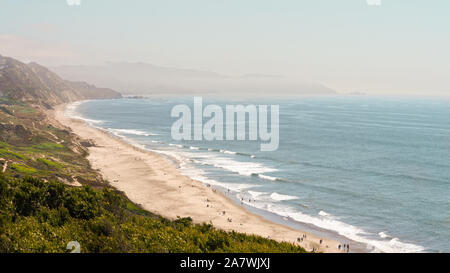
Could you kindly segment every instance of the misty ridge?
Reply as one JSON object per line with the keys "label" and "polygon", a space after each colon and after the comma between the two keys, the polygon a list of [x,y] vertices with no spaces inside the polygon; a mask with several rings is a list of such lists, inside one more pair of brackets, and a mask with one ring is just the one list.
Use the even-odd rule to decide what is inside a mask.
{"label": "misty ridge", "polygon": [[240,76],[229,76],[207,71],[164,67],[145,63],[108,63],[104,65],[96,65],[58,66],[49,68],[63,78],[74,81],[86,81],[96,85],[114,89],[125,95],[138,95],[142,96],[157,95],[204,95],[233,96],[286,96],[319,95],[330,95],[337,94],[336,91],[319,83],[306,83],[299,80],[276,75],[256,74],[248,74]]}

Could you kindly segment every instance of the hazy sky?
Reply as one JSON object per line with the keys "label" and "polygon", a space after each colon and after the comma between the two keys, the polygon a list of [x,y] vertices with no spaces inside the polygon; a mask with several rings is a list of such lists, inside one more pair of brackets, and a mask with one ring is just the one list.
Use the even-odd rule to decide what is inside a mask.
{"label": "hazy sky", "polygon": [[161,0],[81,0],[81,4],[77,5],[80,0],[0,0],[0,54],[15,57],[24,61],[36,61],[46,65],[75,64],[99,64],[109,61],[139,61],[165,66],[207,70],[232,75],[251,73],[273,74],[294,77],[306,82],[318,82],[342,92],[362,91],[373,94],[390,93],[438,93],[450,95],[450,0],[381,0],[381,5],[368,5],[378,0]]}

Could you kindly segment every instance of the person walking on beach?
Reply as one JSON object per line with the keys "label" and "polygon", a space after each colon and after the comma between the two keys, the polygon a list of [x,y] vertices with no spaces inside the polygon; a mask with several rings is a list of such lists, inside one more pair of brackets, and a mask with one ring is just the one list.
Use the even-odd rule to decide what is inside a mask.
{"label": "person walking on beach", "polygon": [[349,244],[347,244],[347,253],[349,253]]}

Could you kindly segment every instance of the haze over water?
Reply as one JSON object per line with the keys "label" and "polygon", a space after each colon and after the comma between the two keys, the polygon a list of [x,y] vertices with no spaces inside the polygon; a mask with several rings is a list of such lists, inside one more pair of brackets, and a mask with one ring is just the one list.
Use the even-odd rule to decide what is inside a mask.
{"label": "haze over water", "polygon": [[450,164],[449,159],[450,137],[450,101],[422,98],[391,98],[356,96],[335,96],[331,97],[314,97],[291,100],[272,100],[221,101],[204,98],[204,103],[224,104],[280,104],[280,146],[276,152],[259,152],[259,142],[239,141],[227,141],[177,142],[171,139],[170,128],[175,119],[170,117],[171,107],[181,103],[191,105],[194,98],[98,100],[75,104],[68,110],[69,114],[83,117],[92,125],[100,127],[137,145],[172,156],[179,160],[182,172],[203,182],[231,190],[231,194],[238,200],[244,199],[245,204],[282,216],[287,219],[306,223],[335,232],[350,239],[367,244],[369,251],[400,252],[450,252],[450,201]]}

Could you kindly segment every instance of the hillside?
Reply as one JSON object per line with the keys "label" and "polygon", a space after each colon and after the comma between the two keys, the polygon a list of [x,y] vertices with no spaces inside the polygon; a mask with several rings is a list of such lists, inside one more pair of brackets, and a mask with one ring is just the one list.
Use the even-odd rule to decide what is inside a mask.
{"label": "hillside", "polygon": [[34,63],[26,64],[9,57],[4,57],[0,55],[0,96],[27,103],[43,105],[48,108],[58,104],[76,101],[76,100],[104,98],[120,98],[121,94],[110,89],[100,88],[84,83],[76,82],[72,82],[64,80],[57,75],[41,65]]}
{"label": "hillside", "polygon": [[42,105],[49,107],[56,104],[80,99],[93,98],[118,97],[117,93],[108,89],[99,89],[94,86],[79,82],[73,83],[65,81],[43,67],[36,64],[27,65],[9,58],[0,57],[0,85],[2,94],[0,98],[0,253],[55,253],[67,252],[67,244],[72,241],[81,243],[81,252],[103,253],[108,252],[155,252],[159,253],[188,252],[285,252],[300,253],[305,252],[304,248],[288,243],[282,243],[257,236],[219,230],[207,223],[199,225],[193,224],[191,218],[183,218],[172,221],[150,213],[133,203],[122,193],[111,187],[98,171],[93,169],[86,157],[90,151],[86,148],[96,144],[89,140],[81,139],[68,129],[49,117]]}

